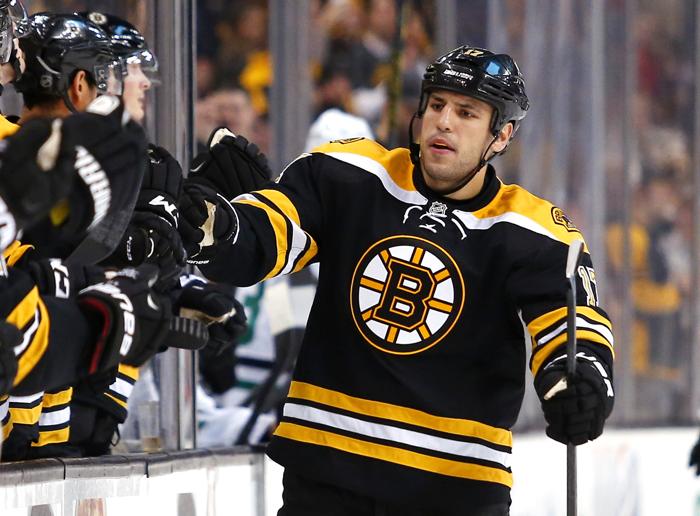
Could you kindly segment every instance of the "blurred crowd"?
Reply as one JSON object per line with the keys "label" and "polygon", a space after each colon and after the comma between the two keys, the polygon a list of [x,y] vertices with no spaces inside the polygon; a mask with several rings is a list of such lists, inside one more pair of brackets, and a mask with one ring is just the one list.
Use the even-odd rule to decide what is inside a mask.
{"label": "blurred crowd", "polygon": [[[616,148],[608,144],[606,157],[609,180],[607,248],[609,278],[613,287],[610,297],[616,301],[617,312],[613,317],[621,318],[624,270],[629,270],[632,317],[629,339],[632,344],[632,364],[637,397],[634,409],[635,423],[686,423],[694,419],[697,407],[690,407],[691,365],[691,345],[693,341],[693,272],[697,265],[692,263],[692,249],[695,242],[693,212],[694,199],[692,149],[694,103],[695,49],[688,42],[694,40],[694,2],[678,0],[668,3],[640,2],[632,28],[637,51],[636,91],[632,100],[633,141],[634,145],[628,177],[631,199],[628,234],[625,240],[621,199],[623,174],[622,143],[623,102],[616,102],[613,95],[625,85],[613,76],[606,84],[609,101],[607,123]],[[624,49],[624,37],[609,28],[610,45]],[[618,50],[610,59],[610,66],[623,64],[624,52]],[[610,8],[617,17],[621,16],[624,5],[620,1]],[[628,259],[624,259],[623,250],[626,245],[629,250]]]}
{"label": "blurred crowd", "polygon": [[[309,76],[313,82],[312,121],[328,109],[334,108],[365,119],[380,141],[389,142],[390,123],[387,115],[390,107],[396,110],[398,145],[407,145],[407,124],[416,107],[422,73],[433,54],[433,2],[407,2],[403,13],[398,13],[396,0],[311,0]],[[196,131],[199,140],[203,141],[213,128],[223,124],[256,142],[264,151],[269,149],[269,128],[268,95],[273,73],[268,43],[268,9],[265,1],[238,1],[224,2],[211,0],[198,3],[198,33]],[[392,69],[392,56],[398,16],[402,21],[403,28],[399,86],[398,95]]]}

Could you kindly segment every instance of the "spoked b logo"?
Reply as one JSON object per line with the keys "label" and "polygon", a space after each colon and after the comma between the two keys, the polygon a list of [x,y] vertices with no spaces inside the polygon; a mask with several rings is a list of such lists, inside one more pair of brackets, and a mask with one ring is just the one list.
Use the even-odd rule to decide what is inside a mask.
{"label": "spoked b logo", "polygon": [[462,276],[453,258],[442,248],[427,240],[410,236],[395,236],[378,241],[366,251],[355,268],[352,281],[350,299],[353,318],[360,333],[369,344],[388,353],[397,354],[415,354],[434,346],[450,332],[462,311],[465,290]]}

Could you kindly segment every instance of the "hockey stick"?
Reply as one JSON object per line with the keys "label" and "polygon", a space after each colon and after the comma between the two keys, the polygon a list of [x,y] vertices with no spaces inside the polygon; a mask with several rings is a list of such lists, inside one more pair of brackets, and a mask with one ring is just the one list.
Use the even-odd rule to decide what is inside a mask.
{"label": "hockey stick", "polygon": [[[572,380],[576,370],[576,355],[577,351],[576,330],[576,272],[583,249],[583,241],[577,238],[570,245],[567,257],[566,270],[566,277],[568,282],[567,297],[567,378]],[[567,443],[567,516],[577,516],[577,479],[576,446],[572,443]]]}

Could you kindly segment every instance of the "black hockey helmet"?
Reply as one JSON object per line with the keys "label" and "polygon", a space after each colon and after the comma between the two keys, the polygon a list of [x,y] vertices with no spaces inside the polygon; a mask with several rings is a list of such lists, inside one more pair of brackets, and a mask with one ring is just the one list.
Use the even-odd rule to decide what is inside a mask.
{"label": "black hockey helmet", "polygon": [[78,14],[102,28],[109,37],[113,52],[120,60],[122,73],[128,73],[128,64],[139,64],[143,72],[153,79],[158,69],[157,59],[151,50],[142,34],[128,21],[113,15],[94,11],[92,12],[82,12]]}
{"label": "black hockey helmet", "polygon": [[420,101],[417,116],[421,117],[425,111],[430,90],[439,89],[447,90],[476,98],[493,106],[494,114],[491,124],[491,131],[495,135],[509,122],[513,123],[515,131],[529,108],[529,101],[524,88],[524,80],[515,61],[508,54],[497,54],[485,49],[468,46],[462,46],[441,56],[428,66],[423,76]]}
{"label": "black hockey helmet", "polygon": [[[24,56],[25,66],[20,77],[15,82],[16,89],[21,93],[31,92],[60,97],[67,99],[67,93],[75,71],[82,70],[86,71],[94,81],[100,93],[121,94],[121,69],[111,49],[110,39],[100,27],[75,14],[38,13],[29,18],[27,34],[19,40],[19,47]],[[73,110],[72,106],[68,100],[67,105]]]}
{"label": "black hockey helmet", "polygon": [[22,35],[27,23],[27,17],[26,12],[20,0],[0,0],[0,63],[4,64],[9,62],[12,55],[13,47],[13,39]]}

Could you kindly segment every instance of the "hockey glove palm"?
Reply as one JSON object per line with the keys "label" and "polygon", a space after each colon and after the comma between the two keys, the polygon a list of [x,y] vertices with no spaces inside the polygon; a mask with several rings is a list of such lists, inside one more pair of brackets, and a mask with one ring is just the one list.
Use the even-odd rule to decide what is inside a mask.
{"label": "hockey glove palm", "polygon": [[135,269],[124,269],[108,275],[109,280],[90,286],[79,292],[78,299],[86,314],[93,316],[101,329],[98,341],[90,358],[89,367],[89,374],[105,370],[120,363],[137,367],[141,366],[158,351],[168,331],[172,311],[169,299],[165,296],[159,294],[151,288],[157,278],[157,269],[149,264]]}
{"label": "hockey glove palm", "polygon": [[571,443],[579,445],[595,439],[602,433],[605,420],[611,413],[614,402],[614,393],[612,385],[612,379],[605,368],[595,356],[589,352],[578,352],[577,357],[577,368],[574,378],[566,378],[566,354],[553,360],[539,372],[535,380],[535,388],[540,399],[545,418],[548,424],[546,432],[549,437],[564,444]]}

